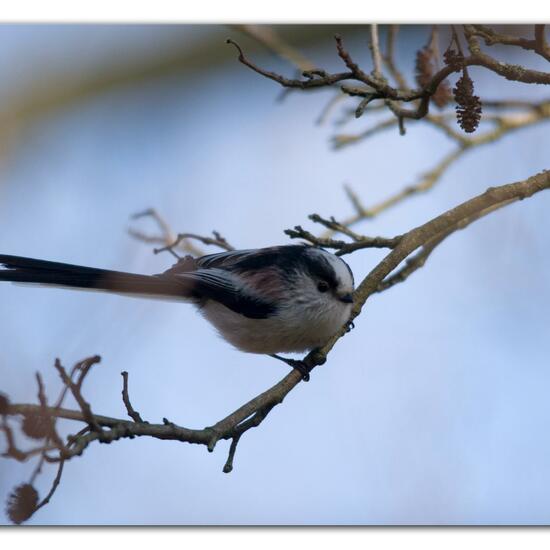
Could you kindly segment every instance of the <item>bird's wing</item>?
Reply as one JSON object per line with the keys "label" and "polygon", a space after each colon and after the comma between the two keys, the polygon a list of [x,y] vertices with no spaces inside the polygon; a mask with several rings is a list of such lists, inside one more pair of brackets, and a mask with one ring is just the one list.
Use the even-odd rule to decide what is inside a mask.
{"label": "bird's wing", "polygon": [[238,271],[255,271],[259,269],[278,266],[283,267],[284,264],[295,259],[303,254],[306,249],[305,245],[283,245],[263,248],[231,251],[208,255],[196,259],[195,262],[199,268],[219,268]]}
{"label": "bird's wing", "polygon": [[243,260],[259,253],[257,249],[246,249],[244,250],[240,250],[230,251],[206,255],[195,260],[198,267],[203,268],[230,268],[238,264]]}
{"label": "bird's wing", "polygon": [[237,267],[248,259],[260,256],[265,258],[267,253],[273,254],[281,247],[271,247],[263,249],[252,249],[228,251],[206,255],[198,258],[194,258],[188,255],[180,259],[169,269],[163,274],[168,274],[189,273],[201,268],[208,269],[212,268],[229,269]]}
{"label": "bird's wing", "polygon": [[260,319],[268,317],[275,312],[276,307],[273,302],[264,300],[242,287],[239,283],[238,276],[223,269],[217,268],[208,268],[180,274],[163,274],[158,277],[163,278],[182,281],[183,286],[189,285],[192,289],[192,297],[199,299],[209,299],[220,303],[235,312],[250,318]]}

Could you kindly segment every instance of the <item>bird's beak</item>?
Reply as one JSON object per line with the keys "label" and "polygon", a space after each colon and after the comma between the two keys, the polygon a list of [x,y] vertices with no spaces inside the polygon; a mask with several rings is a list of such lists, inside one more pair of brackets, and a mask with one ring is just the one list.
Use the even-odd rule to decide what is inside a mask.
{"label": "bird's beak", "polygon": [[353,303],[353,296],[351,293],[347,293],[347,294],[340,296],[339,299],[341,302],[348,303]]}

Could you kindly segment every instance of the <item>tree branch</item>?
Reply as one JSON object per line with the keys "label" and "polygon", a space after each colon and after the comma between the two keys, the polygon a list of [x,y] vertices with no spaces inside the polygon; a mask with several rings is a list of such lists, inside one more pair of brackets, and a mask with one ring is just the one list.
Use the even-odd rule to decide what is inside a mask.
{"label": "tree branch", "polygon": [[144,422],[140,414],[135,410],[131,404],[128,389],[128,372],[124,370],[121,374],[123,378],[122,398],[128,414],[135,422],[139,422],[143,423]]}
{"label": "tree branch", "polygon": [[306,57],[298,50],[286,43],[281,37],[273,28],[265,25],[237,24],[232,27],[251,37],[277,55],[293,64],[300,72],[304,72],[315,70],[315,64]]}
{"label": "tree branch", "polygon": [[410,89],[410,88],[404,77],[397,67],[394,60],[395,56],[395,47],[399,30],[399,25],[389,25],[386,43],[386,52],[383,58],[385,64],[388,70],[395,81],[399,89]]}
{"label": "tree branch", "polygon": [[533,51],[540,55],[548,61],[550,61],[550,48],[546,42],[544,31],[544,25],[535,25],[534,39],[528,39],[495,32],[493,29],[485,25],[471,25],[471,33],[482,38],[487,46],[491,46],[497,44],[516,46],[526,50]]}
{"label": "tree branch", "polygon": [[[424,173],[416,183],[407,186],[380,202],[368,207],[363,205],[357,194],[348,186],[344,187],[354,209],[354,213],[342,221],[341,225],[348,228],[364,220],[372,218],[400,203],[409,197],[429,191],[440,181],[446,170],[466,153],[477,147],[496,142],[511,132],[544,122],[548,122],[550,118],[550,101],[546,100],[539,103],[511,102],[493,102],[499,107],[512,107],[525,109],[524,113],[509,115],[498,115],[489,117],[495,128],[474,136],[468,137],[459,134],[450,128],[446,122],[446,115],[430,115],[423,120],[439,129],[456,142],[457,146],[441,159],[431,169]],[[340,147],[372,135],[384,127],[380,125],[361,135],[353,136],[338,136]],[[329,239],[337,230],[329,228],[319,239]],[[396,125],[396,120],[391,120],[384,121],[385,127]]]}
{"label": "tree branch", "polygon": [[[478,39],[530,49],[546,57],[548,53],[543,24],[536,26],[533,40],[498,35],[491,28],[480,25],[464,25],[469,54],[466,58],[462,52],[445,58],[448,64],[425,79],[419,89],[410,89],[392,61],[397,27],[390,30],[384,62],[399,88],[390,86],[383,73],[377,25],[371,25],[371,47],[374,69],[368,74],[362,70],[345,47],[341,37],[336,36],[336,52],[348,70],[331,74],[307,64],[294,50],[290,50],[274,34],[257,32],[250,26],[242,27],[275,52],[289,59],[302,68],[302,78],[291,79],[263,69],[247,59],[239,45],[231,39],[226,40],[237,49],[240,62],[259,74],[276,82],[288,89],[308,90],[339,85],[343,93],[360,100],[353,112],[358,117],[375,108],[389,109],[393,115],[362,134],[360,139],[396,125],[404,134],[404,119],[424,119],[454,140],[456,147],[418,181],[371,208],[366,208],[349,187],[347,192],[355,211],[354,216],[342,222],[315,214],[309,218],[324,227],[329,233],[319,237],[298,226],[285,232],[292,238],[301,238],[314,245],[335,250],[337,255],[349,254],[365,248],[386,248],[390,251],[357,286],[350,321],[321,348],[310,352],[282,380],[212,425],[199,429],[183,427],[164,418],[162,423],[149,423],[132,407],[128,387],[128,373],[123,371],[122,401],[130,420],[95,414],[82,393],[83,381],[100,359],[97,355],[81,361],[68,373],[58,360],[54,363],[63,384],[61,395],[54,406],[49,406],[42,378],[37,374],[39,404],[12,404],[3,398],[0,428],[8,446],[3,456],[21,461],[40,456],[39,462],[31,477],[30,488],[45,463],[58,463],[58,469],[49,494],[32,509],[31,514],[49,501],[59,484],[65,462],[82,454],[95,441],[108,444],[123,439],[145,437],[204,445],[210,453],[220,440],[231,440],[223,472],[232,471],[237,448],[242,436],[250,429],[260,426],[275,407],[316,367],[325,363],[328,355],[373,294],[380,293],[406,280],[423,266],[432,253],[446,238],[497,209],[550,188],[550,172],[546,171],[522,181],[492,188],[421,225],[403,234],[392,237],[369,237],[353,231],[349,226],[360,220],[374,216],[408,197],[432,188],[447,168],[471,147],[493,142],[508,132],[550,117],[549,102],[533,105],[522,102],[486,102],[493,109],[518,108],[527,110],[517,115],[491,114],[485,118],[494,128],[476,137],[466,137],[450,127],[448,114],[429,115],[429,103],[438,88],[450,74],[470,66],[482,66],[510,80],[529,83],[550,84],[550,74],[500,62],[481,51]],[[161,235],[149,235],[133,230],[130,234],[143,241],[163,244],[155,252],[168,251],[179,259],[176,249],[202,255],[192,240],[231,251],[233,247],[216,231],[211,237],[188,233],[175,234],[156,210],[150,209],[133,217],[152,217],[158,226]],[[24,450],[18,447],[10,418],[22,416],[25,421],[32,417],[45,419],[48,430],[33,437],[42,440],[41,444]],[[85,427],[63,441],[56,431],[56,420],[78,421]],[[77,404],[78,410],[62,408],[63,398],[70,392]],[[330,237],[337,232],[349,240],[335,240]],[[341,139],[340,146],[359,139]],[[435,49],[436,35],[434,31],[430,42]],[[294,361],[282,359],[292,367]]]}
{"label": "tree branch", "polygon": [[[213,425],[202,429],[192,429],[179,426],[165,419],[162,425],[144,422],[131,406],[128,394],[127,376],[124,372],[123,402],[132,421],[93,414],[81,394],[81,385],[91,366],[99,361],[99,357],[95,356],[81,362],[79,368],[72,370],[80,372],[77,382],[73,382],[57,359],[55,365],[61,376],[64,385],[69,388],[81,409],[74,410],[45,406],[45,398],[41,398],[39,405],[7,403],[7,409],[0,427],[5,434],[8,445],[6,456],[22,461],[38,454],[42,455],[46,462],[64,462],[83,453],[88,446],[95,441],[110,443],[124,438],[147,437],[205,445],[209,451],[213,451],[217,441],[232,439],[224,471],[231,472],[238,442],[245,432],[260,425],[275,406],[283,402],[284,398],[301,382],[302,376],[297,370],[293,370],[278,383],[246,403]],[[550,171],[545,171],[526,180],[492,188],[397,238],[390,252],[360,283],[354,295],[354,303],[350,323],[358,316],[370,296],[383,291],[404,280],[423,265],[427,258],[442,241],[454,232],[467,226],[474,221],[514,201],[522,200],[550,187]],[[86,430],[68,438],[68,444],[61,446],[47,443],[42,447],[23,451],[17,448],[6,417],[24,415],[45,414],[52,418],[72,420],[86,423]],[[304,357],[303,363],[308,372],[325,362],[328,354],[336,343],[347,331],[347,325],[320,349],[312,351]],[[408,260],[404,266],[392,275],[393,271],[417,249],[421,249],[419,253]],[[57,457],[45,453],[57,450]],[[360,244],[362,239],[358,239],[350,244]],[[339,223],[329,220],[328,225]],[[40,386],[41,395],[44,389]]]}
{"label": "tree branch", "polygon": [[374,68],[372,73],[375,78],[379,79],[383,78],[382,71],[382,59],[379,45],[378,28],[378,24],[371,24],[370,29],[371,39],[370,46]]}
{"label": "tree branch", "polygon": [[170,252],[174,256],[178,259],[182,258],[176,252],[177,249],[181,250],[190,254],[195,257],[204,256],[204,251],[195,246],[191,241],[196,240],[207,245],[213,245],[225,250],[229,251],[234,249],[222,235],[217,231],[212,232],[214,238],[199,235],[192,233],[182,233],[175,235],[170,226],[158,212],[153,207],[133,215],[132,219],[139,219],[145,217],[151,217],[157,224],[161,233],[160,235],[149,235],[133,228],[127,229],[130,235],[140,241],[148,243],[158,243],[165,246],[153,249],[155,254],[166,251]]}
{"label": "tree branch", "polygon": [[[387,80],[375,70],[372,76],[364,72],[352,58],[339,35],[335,36],[337,52],[349,71],[331,74],[321,69],[303,72],[304,79],[291,79],[270,71],[264,70],[249,60],[238,43],[231,39],[227,39],[227,43],[232,45],[238,50],[238,60],[259,74],[276,82],[285,87],[305,90],[330,86],[350,80],[354,80],[366,86],[364,89],[345,85],[340,88],[349,95],[372,99],[377,98],[384,99],[387,107],[399,120],[401,125],[404,118],[421,119],[427,115],[431,96],[435,94],[440,84],[452,73],[470,66],[482,66],[509,80],[527,83],[550,84],[550,73],[527,69],[523,67],[500,62],[481,51],[475,35],[475,28],[470,25],[464,25],[471,56],[461,58],[460,65],[447,65],[435,73],[431,79],[423,88],[415,90],[398,90],[387,84]],[[414,109],[403,108],[398,102],[411,102],[420,100]]]}
{"label": "tree branch", "polygon": [[464,25],[465,34],[471,56],[464,60],[464,66],[474,65],[484,67],[501,76],[508,80],[533,84],[550,84],[550,73],[535,70],[527,69],[521,66],[500,62],[483,52],[482,51],[478,42],[475,29],[473,25]]}

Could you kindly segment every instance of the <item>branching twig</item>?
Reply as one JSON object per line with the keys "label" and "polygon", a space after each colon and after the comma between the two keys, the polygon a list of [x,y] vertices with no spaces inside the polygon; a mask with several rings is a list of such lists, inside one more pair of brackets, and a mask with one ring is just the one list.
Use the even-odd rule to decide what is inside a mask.
{"label": "branching twig", "polygon": [[135,410],[131,404],[128,391],[128,372],[124,370],[121,374],[123,378],[122,398],[128,414],[135,422],[144,422],[142,418],[139,413]]}
{"label": "branching twig", "polygon": [[175,238],[169,225],[159,213],[154,208],[150,208],[132,215],[131,219],[135,220],[150,216],[157,224],[161,232],[161,236],[149,236],[132,229],[129,229],[130,234],[146,242],[159,242],[167,244],[174,242]]}
{"label": "branching twig", "polygon": [[[307,90],[339,86],[344,94],[359,99],[353,111],[357,117],[373,109],[388,109],[393,116],[357,136],[338,136],[335,146],[343,146],[397,125],[404,134],[404,119],[424,119],[455,142],[455,147],[416,183],[407,187],[378,204],[366,209],[351,188],[345,188],[354,209],[353,216],[343,221],[314,214],[309,218],[329,231],[320,237],[298,226],[285,232],[292,238],[301,238],[313,245],[333,249],[337,255],[348,254],[364,248],[386,248],[390,251],[359,284],[354,294],[352,313],[349,322],[321,348],[311,351],[301,361],[282,359],[291,366],[300,363],[279,382],[212,425],[197,429],[182,427],[166,419],[157,424],[146,422],[131,404],[128,389],[128,373],[123,371],[122,400],[130,420],[97,415],[82,395],[82,386],[93,365],[100,361],[97,355],[76,364],[69,374],[57,359],[55,365],[63,384],[61,395],[54,406],[49,406],[42,378],[37,374],[39,405],[11,404],[6,398],[2,402],[0,429],[6,440],[5,456],[20,461],[40,457],[28,486],[34,499],[33,513],[48,502],[59,485],[65,462],[80,455],[94,442],[109,443],[128,438],[145,437],[204,445],[211,453],[219,440],[231,440],[223,472],[232,471],[238,443],[247,431],[262,424],[270,413],[315,367],[323,364],[334,345],[347,331],[370,297],[404,281],[423,266],[436,248],[451,235],[482,217],[504,206],[550,188],[550,172],[543,172],[526,180],[490,189],[406,233],[392,237],[369,237],[358,233],[349,227],[356,222],[374,216],[409,197],[432,188],[447,168],[470,148],[495,141],[510,131],[550,118],[549,101],[534,105],[523,102],[485,102],[485,106],[496,111],[485,117],[489,130],[474,137],[465,137],[451,127],[446,113],[437,116],[429,114],[429,102],[448,76],[469,66],[481,66],[505,78],[519,82],[550,84],[550,74],[499,62],[482,51],[478,39],[483,38],[487,44],[500,43],[534,51],[547,59],[549,54],[543,25],[536,25],[533,40],[502,35],[483,25],[465,25],[464,30],[469,52],[446,52],[446,67],[425,72],[417,90],[409,88],[393,60],[397,27],[390,28],[384,62],[397,87],[391,86],[383,73],[377,25],[371,25],[371,47],[374,69],[368,74],[357,64],[339,36],[335,36],[337,53],[347,70],[332,74],[314,67],[267,29],[247,26],[241,28],[272,50],[295,63],[302,71],[298,78],[287,78],[257,66],[245,56],[241,47],[231,39],[227,41],[237,49],[240,62],[261,75],[278,83],[287,89]],[[218,233],[205,237],[192,233],[175,234],[156,210],[150,209],[133,217],[153,217],[161,234],[153,236],[130,230],[133,236],[143,241],[161,244],[154,252],[168,251],[179,258],[176,248],[200,257],[201,253],[192,240],[231,251],[233,247]],[[19,448],[8,417],[46,418],[47,432],[33,434],[42,443],[25,450]],[[57,463],[58,469],[51,490],[40,503],[32,484],[45,463]],[[84,428],[64,442],[56,431],[56,419],[83,422]],[[63,399],[69,390],[78,404],[78,411],[62,408]],[[520,109],[521,113],[503,114],[504,109]],[[343,235],[347,240],[332,239],[334,232]],[[430,44],[434,49],[437,37],[434,30]],[[24,521],[28,514],[16,516]],[[454,43],[459,44],[455,34]]]}
{"label": "branching twig", "polygon": [[[521,129],[550,120],[550,101],[546,100],[535,104],[506,101],[502,103],[494,102],[500,106],[519,108],[525,108],[526,112],[519,114],[490,116],[491,121],[495,127],[480,134],[469,137],[464,136],[453,130],[445,121],[446,115],[430,115],[424,120],[442,131],[456,142],[457,146],[446,155],[433,167],[429,171],[425,172],[417,182],[406,187],[382,201],[369,207],[363,205],[357,194],[347,185],[345,189],[355,212],[340,223],[345,227],[350,227],[364,220],[372,218],[400,203],[405,199],[432,189],[439,181],[448,168],[467,152],[477,147],[496,142],[513,131]],[[358,140],[366,136],[372,135],[384,127],[378,126],[363,135],[340,137],[339,147]],[[334,230],[330,229],[319,238],[328,239],[334,234]],[[389,126],[395,125],[395,120],[390,120],[383,122]]]}
{"label": "branching twig", "polygon": [[393,78],[396,82],[399,89],[410,89],[410,88],[401,72],[398,69],[395,63],[395,47],[399,30],[399,25],[389,25],[386,44],[386,52],[383,58],[385,64]]}
{"label": "branching twig", "polygon": [[[232,441],[224,471],[231,471],[238,443],[245,432],[260,425],[276,405],[281,403],[285,397],[303,379],[299,371],[293,370],[279,382],[212,426],[201,429],[186,428],[167,421],[162,424],[152,424],[144,422],[131,406],[127,392],[127,381],[123,373],[124,381],[123,400],[132,420],[125,420],[93,414],[80,394],[80,385],[92,364],[98,361],[97,356],[80,363],[80,375],[77,383],[73,383],[57,359],[55,364],[64,384],[69,388],[80,406],[80,411],[45,406],[45,397],[40,405],[18,404],[7,404],[7,413],[2,418],[1,428],[5,435],[8,446],[5,456],[21,461],[41,453],[46,462],[62,463],[81,454],[94,441],[109,443],[120,439],[138,437],[150,437],[205,445],[209,451],[213,451],[217,441],[224,439]],[[350,323],[358,316],[369,297],[404,280],[423,265],[427,258],[442,241],[454,232],[467,226],[474,221],[512,202],[524,199],[550,187],[550,172],[546,171],[523,181],[489,189],[484,193],[461,204],[397,238],[391,251],[360,283],[354,295],[354,303]],[[87,424],[85,430],[69,438],[69,445],[63,449],[50,445],[23,451],[17,448],[12,432],[6,420],[7,416],[38,414],[46,414],[54,418],[80,421]],[[320,349],[311,352],[301,361],[308,372],[325,362],[328,354],[337,341],[346,333],[347,325]],[[399,270],[392,275],[393,271],[408,258],[408,262]],[[61,473],[61,465],[53,489],[57,486]],[[322,220],[329,225],[338,224],[330,220]],[[57,449],[57,456],[45,454]],[[348,244],[362,244],[360,239]],[[408,257],[420,248],[416,256]]]}
{"label": "branching twig", "polygon": [[178,259],[182,258],[176,252],[177,248],[196,257],[204,255],[204,251],[192,244],[192,240],[196,240],[204,244],[217,246],[225,251],[233,250],[233,248],[219,232],[213,230],[213,238],[199,235],[192,233],[182,233],[175,235],[170,226],[158,212],[151,208],[132,216],[132,219],[138,219],[144,217],[152,217],[157,223],[161,231],[161,235],[148,235],[132,228],[129,229],[130,235],[139,240],[148,243],[157,243],[165,245],[154,249],[154,253],[157,254],[161,252],[168,251]]}
{"label": "branching twig", "polygon": [[58,469],[49,492],[35,508],[34,513],[39,509],[48,504],[55,493],[60,483],[63,472],[63,469],[65,461],[64,460],[60,460],[58,465]]}
{"label": "branching twig", "polygon": [[328,117],[331,112],[336,105],[347,97],[340,89],[336,94],[332,96],[328,103],[325,106],[319,115],[315,122],[318,126],[324,124]]}
{"label": "branching twig", "polygon": [[475,29],[473,25],[464,25],[464,30],[471,56],[464,59],[464,66],[474,65],[484,67],[508,80],[521,82],[531,84],[550,84],[550,73],[529,69],[519,65],[515,65],[501,62],[482,52],[480,45],[477,39]]}
{"label": "branching twig", "polygon": [[544,25],[535,25],[534,39],[528,39],[495,32],[492,28],[484,25],[472,25],[471,33],[482,38],[487,46],[491,46],[496,44],[500,44],[519,47],[523,49],[533,51],[543,57],[550,62],[550,48],[546,42],[544,31]]}
{"label": "branching twig", "polygon": [[338,73],[330,75],[326,73],[324,76],[318,75],[312,75],[318,78],[293,79],[287,78],[270,71],[265,70],[256,65],[246,58],[240,45],[232,39],[227,39],[226,42],[234,46],[238,52],[238,60],[243,64],[247,66],[259,74],[265,77],[275,81],[286,87],[303,89],[303,90],[322,87],[329,86],[352,77],[352,73],[348,72]]}
{"label": "branching twig", "polygon": [[[129,234],[140,241],[148,243],[162,244],[167,247],[176,240],[176,236],[173,232],[170,226],[158,212],[154,208],[150,208],[144,211],[134,214],[131,218],[135,220],[145,217],[151,217],[157,224],[161,234],[159,235],[149,235],[133,228],[128,229]],[[194,256],[199,256],[203,255],[203,251],[193,245],[192,241],[186,240],[181,240],[179,245],[182,250]]]}
{"label": "branching twig", "polygon": [[383,79],[382,70],[382,60],[380,52],[378,32],[378,24],[371,24],[370,29],[371,39],[370,46],[374,67],[372,75],[377,79]]}
{"label": "branching twig", "polygon": [[381,237],[369,237],[357,234],[344,225],[338,222],[333,218],[326,220],[317,214],[313,214],[308,217],[313,221],[319,223],[328,228],[333,232],[340,232],[352,238],[354,242],[348,243],[343,241],[330,239],[330,238],[317,237],[300,226],[295,226],[294,229],[288,229],[284,232],[291,238],[299,238],[305,240],[315,246],[337,250],[336,255],[345,255],[364,248],[394,248],[399,242],[401,236],[389,238]]}
{"label": "branching twig", "polygon": [[306,72],[315,70],[315,65],[299,51],[285,42],[280,36],[272,27],[263,25],[239,24],[237,25],[232,25],[232,27],[251,37],[277,55],[293,64],[300,72]]}
{"label": "branching twig", "polygon": [[[371,75],[362,70],[345,47],[339,34],[335,36],[337,53],[349,71],[332,74],[322,70],[306,71],[303,79],[289,78],[261,68],[247,58],[239,44],[230,38],[226,41],[237,49],[239,61],[261,75],[274,81],[287,88],[306,90],[333,86],[340,83],[342,91],[351,96],[367,99],[356,112],[358,116],[362,114],[367,103],[373,99],[383,99],[386,106],[398,120],[401,133],[404,133],[404,118],[418,120],[424,118],[428,113],[430,99],[449,75],[456,71],[464,70],[469,66],[481,66],[509,80],[527,83],[550,84],[550,73],[529,69],[519,66],[500,62],[482,51],[477,41],[475,27],[471,25],[464,25],[470,56],[461,56],[460,64],[450,64],[439,69],[421,89],[397,89],[389,85],[382,74],[379,52],[373,47],[375,69]],[[537,36],[537,44],[547,46],[539,28]],[[359,83],[361,87],[351,86],[345,81],[354,81]],[[405,108],[401,104],[414,102],[414,108]],[[378,42],[376,29],[373,35],[373,44]]]}
{"label": "branching twig", "polygon": [[175,240],[171,243],[163,247],[154,249],[153,252],[157,254],[164,251],[170,251],[174,254],[174,249],[178,247],[183,241],[190,239],[198,240],[200,242],[207,245],[213,245],[227,251],[235,250],[234,249],[219,232],[213,231],[214,238],[202,236],[191,233],[184,233],[178,234]]}
{"label": "branching twig", "polygon": [[[93,431],[97,434],[101,435],[102,431],[101,427],[92,413],[90,405],[83,397],[81,391],[81,387],[85,374],[80,376],[79,381],[75,384],[67,374],[59,359],[56,359],[55,363],[55,367],[59,374],[63,382],[68,388],[77,402],[82,412],[83,417]],[[95,363],[99,362],[99,358],[96,356],[87,364],[90,366]],[[88,372],[89,366],[86,372]]]}

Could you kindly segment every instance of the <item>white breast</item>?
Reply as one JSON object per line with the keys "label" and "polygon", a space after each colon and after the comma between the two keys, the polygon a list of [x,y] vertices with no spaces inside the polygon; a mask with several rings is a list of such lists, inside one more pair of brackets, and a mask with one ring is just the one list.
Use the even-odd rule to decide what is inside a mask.
{"label": "white breast", "polygon": [[266,354],[293,352],[302,352],[321,346],[343,326],[349,318],[351,311],[351,305],[339,303],[335,301],[327,307],[326,301],[318,301],[310,300],[298,306],[295,302],[292,307],[282,308],[272,317],[264,319],[252,319],[236,313],[217,302],[209,301],[200,309],[205,318],[213,324],[223,338],[242,351],[253,353]]}

